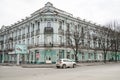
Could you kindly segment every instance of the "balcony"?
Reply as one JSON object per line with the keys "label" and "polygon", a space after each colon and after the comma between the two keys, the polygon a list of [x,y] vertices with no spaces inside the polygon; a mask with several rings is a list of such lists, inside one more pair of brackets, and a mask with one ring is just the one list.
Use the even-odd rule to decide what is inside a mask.
{"label": "balcony", "polygon": [[45,42],[44,47],[53,47],[53,44],[52,43],[46,44]]}
{"label": "balcony", "polygon": [[53,28],[51,27],[45,27],[44,30],[44,34],[53,34]]}

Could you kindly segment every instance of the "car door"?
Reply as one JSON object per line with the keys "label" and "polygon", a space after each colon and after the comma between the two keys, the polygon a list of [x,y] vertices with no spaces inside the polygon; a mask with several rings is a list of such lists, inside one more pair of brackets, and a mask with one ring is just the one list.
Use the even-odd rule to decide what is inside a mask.
{"label": "car door", "polygon": [[73,65],[73,61],[71,60],[69,60],[69,67],[72,67]]}

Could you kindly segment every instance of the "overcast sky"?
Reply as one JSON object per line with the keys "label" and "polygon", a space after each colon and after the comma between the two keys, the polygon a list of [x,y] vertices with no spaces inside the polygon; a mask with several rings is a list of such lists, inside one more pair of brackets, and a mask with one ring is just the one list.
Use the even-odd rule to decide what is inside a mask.
{"label": "overcast sky", "polygon": [[55,7],[70,13],[73,14],[74,17],[80,17],[82,19],[87,19],[85,20],[89,21],[99,24],[103,25],[110,22],[110,21],[114,21],[115,20],[120,21],[120,0],[0,0],[0,29],[2,25],[3,25],[7,26],[16,23],[14,22],[20,21],[20,20],[25,18],[26,16],[30,16],[30,14],[31,14],[37,10],[43,7],[44,7],[44,6],[47,2],[51,2]]}

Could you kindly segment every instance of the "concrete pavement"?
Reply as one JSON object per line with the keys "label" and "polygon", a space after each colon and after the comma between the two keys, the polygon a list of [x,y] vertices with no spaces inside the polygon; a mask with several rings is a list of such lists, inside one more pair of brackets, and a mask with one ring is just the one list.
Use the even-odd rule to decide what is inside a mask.
{"label": "concrete pavement", "polygon": [[120,80],[120,63],[113,63],[111,64],[102,65],[94,66],[86,66],[74,68],[63,69],[49,68],[23,68],[20,66],[0,66],[0,80]]}

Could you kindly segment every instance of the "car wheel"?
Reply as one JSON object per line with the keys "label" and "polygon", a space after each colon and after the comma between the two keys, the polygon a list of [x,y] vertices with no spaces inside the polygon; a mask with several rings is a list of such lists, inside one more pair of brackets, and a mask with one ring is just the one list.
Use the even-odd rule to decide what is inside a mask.
{"label": "car wheel", "polygon": [[60,68],[60,66],[55,66],[58,68]]}
{"label": "car wheel", "polygon": [[66,67],[66,65],[64,63],[62,67],[64,70]]}
{"label": "car wheel", "polygon": [[73,68],[77,67],[76,66],[76,64],[73,64]]}

